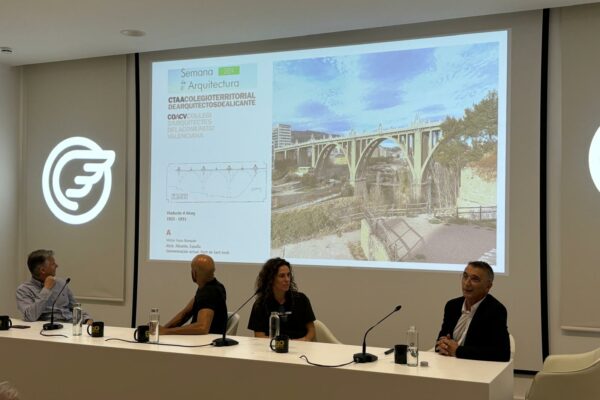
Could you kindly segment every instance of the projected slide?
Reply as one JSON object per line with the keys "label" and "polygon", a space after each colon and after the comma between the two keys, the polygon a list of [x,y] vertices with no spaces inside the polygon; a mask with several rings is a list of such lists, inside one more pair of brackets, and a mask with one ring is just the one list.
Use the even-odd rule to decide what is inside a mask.
{"label": "projected slide", "polygon": [[232,262],[262,262],[271,256],[283,256],[298,264],[390,268],[461,270],[468,260],[482,259],[495,266],[496,272],[504,272],[507,45],[507,32],[501,31],[395,42],[153,63],[150,259],[188,260],[199,251],[214,255],[216,260]]}

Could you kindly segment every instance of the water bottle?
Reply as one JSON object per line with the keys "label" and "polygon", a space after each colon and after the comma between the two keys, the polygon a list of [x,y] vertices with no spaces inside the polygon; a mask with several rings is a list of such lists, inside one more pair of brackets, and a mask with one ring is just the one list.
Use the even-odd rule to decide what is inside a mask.
{"label": "water bottle", "polygon": [[269,338],[271,339],[275,337],[280,335],[280,318],[278,312],[274,311],[273,313],[272,311],[269,320]]}
{"label": "water bottle", "polygon": [[418,366],[418,333],[415,326],[411,326],[407,333],[407,366]]}
{"label": "water bottle", "polygon": [[160,317],[158,308],[152,308],[150,313],[149,320],[149,343],[159,343],[159,327]]}
{"label": "water bottle", "polygon": [[82,308],[80,303],[74,303],[72,313],[72,323],[73,327],[72,330],[73,336],[81,336],[82,334],[82,329],[83,317]]}

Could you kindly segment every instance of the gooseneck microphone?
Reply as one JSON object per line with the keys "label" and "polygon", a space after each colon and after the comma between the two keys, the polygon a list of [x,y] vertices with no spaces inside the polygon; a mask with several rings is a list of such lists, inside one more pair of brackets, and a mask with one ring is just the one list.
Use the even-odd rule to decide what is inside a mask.
{"label": "gooseneck microphone", "polygon": [[362,348],[362,352],[354,354],[353,357],[354,362],[359,363],[365,363],[377,361],[378,357],[372,354],[366,353],[366,338],[368,333],[374,328],[394,313],[401,309],[401,305],[399,305],[394,308],[394,310],[388,314],[378,322],[368,329],[365,333],[363,340]]}
{"label": "gooseneck microphone", "polygon": [[249,298],[234,312],[227,318],[223,332],[222,338],[216,339],[212,342],[214,346],[219,347],[233,346],[238,344],[238,341],[234,340],[235,339],[226,338],[227,325],[230,319],[235,316],[238,311],[239,311],[251,300],[260,292],[258,290]]}
{"label": "gooseneck microphone", "polygon": [[58,323],[54,324],[54,310],[55,304],[58,299],[67,285],[69,284],[71,278],[67,278],[65,283],[55,299],[52,305],[51,314],[51,319],[50,323],[45,323],[43,326],[43,330],[55,330],[63,328],[63,325]]}

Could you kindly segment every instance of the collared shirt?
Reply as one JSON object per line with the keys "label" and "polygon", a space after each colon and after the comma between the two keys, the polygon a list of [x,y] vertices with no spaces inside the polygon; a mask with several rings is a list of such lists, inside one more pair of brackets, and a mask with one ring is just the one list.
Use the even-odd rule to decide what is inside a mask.
{"label": "collared shirt", "polygon": [[470,310],[466,310],[466,299],[463,303],[460,317],[456,324],[455,328],[453,332],[453,337],[458,343],[458,345],[463,345],[472,319],[476,312],[478,307],[485,297],[476,303],[477,304],[472,305]]}
{"label": "collared shirt", "polygon": [[[62,278],[55,278],[55,286],[51,289],[44,288],[44,284],[32,277],[28,282],[23,283],[17,288],[16,295],[17,307],[22,314],[25,321],[50,320],[52,313],[52,305],[56,298],[56,302],[54,308],[54,320],[59,321],[72,321],[72,313],[73,305],[77,302],[69,287],[65,287],[60,296],[57,298],[59,293],[65,284],[66,280]],[[90,315],[83,311],[83,321],[91,319]]]}

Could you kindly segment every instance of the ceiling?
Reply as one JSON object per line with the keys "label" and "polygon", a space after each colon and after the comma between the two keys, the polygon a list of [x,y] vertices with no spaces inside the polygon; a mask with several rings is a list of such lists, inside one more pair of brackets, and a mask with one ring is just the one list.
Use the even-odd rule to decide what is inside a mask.
{"label": "ceiling", "polygon": [[[0,47],[7,46],[13,49],[13,54],[0,54],[0,64],[19,65],[120,54],[260,40],[403,24],[555,7],[596,2],[587,0],[347,0],[128,0],[0,0]],[[143,37],[127,37],[120,34],[122,29],[140,29],[148,34]]]}

